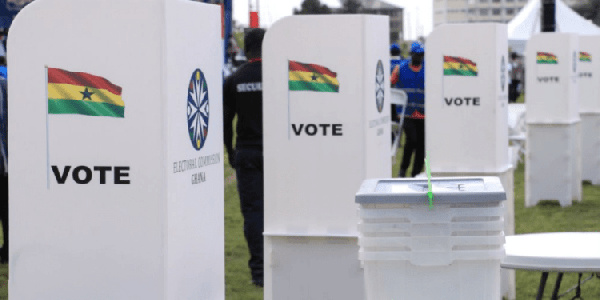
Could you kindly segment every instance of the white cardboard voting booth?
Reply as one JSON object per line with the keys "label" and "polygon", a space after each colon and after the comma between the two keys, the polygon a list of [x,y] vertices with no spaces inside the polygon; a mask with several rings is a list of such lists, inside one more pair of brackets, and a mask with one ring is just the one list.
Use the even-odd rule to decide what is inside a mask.
{"label": "white cardboard voting booth", "polygon": [[561,33],[542,33],[532,37],[528,43],[526,53],[527,60],[526,89],[527,128],[525,206],[534,206],[541,200],[558,200],[562,206],[570,206],[573,200],[581,201],[581,135],[578,94],[578,38],[575,34]]}
{"label": "white cardboard voting booth", "polygon": [[431,34],[427,41],[426,48],[426,146],[430,156],[431,172],[480,172],[499,173],[504,172],[511,167],[508,158],[507,141],[508,137],[507,122],[508,110],[507,106],[508,82],[507,66],[509,62],[507,55],[506,26],[498,24],[456,24],[439,26]]}
{"label": "white cardboard voting booth", "polygon": [[578,82],[579,90],[580,112],[582,137],[581,141],[582,161],[582,180],[587,180],[596,185],[600,184],[600,78],[596,70],[600,69],[600,36],[579,36],[579,52],[578,73],[579,77]]}
{"label": "white cardboard voting booth", "polygon": [[[223,154],[221,48],[219,7],[182,0],[37,0],[28,5],[14,20],[8,41],[11,73],[9,85],[10,111],[10,266],[9,297],[16,299],[224,299]],[[118,112],[116,116],[105,116],[107,106]]]}
{"label": "white cardboard voting booth", "polygon": [[[507,195],[504,229],[506,235],[514,235],[514,190],[513,175],[514,169],[509,160],[508,135],[508,65],[506,25],[494,24],[455,24],[438,26],[427,39],[425,64],[426,68],[426,149],[428,153],[432,174],[437,177],[476,176],[496,176],[500,178]],[[502,295],[512,299],[516,297],[514,271],[502,270]]]}
{"label": "white cardboard voting booth", "polygon": [[[358,259],[357,207],[353,199],[363,179],[374,177],[392,177],[389,150],[391,146],[390,115],[388,17],[360,15],[344,16],[292,16],[278,21],[267,31],[263,45],[263,115],[265,186],[265,299],[364,299],[363,272]],[[308,74],[301,91],[291,81],[299,65]],[[328,86],[339,91],[320,92],[308,89],[323,83],[323,73],[329,73]]]}

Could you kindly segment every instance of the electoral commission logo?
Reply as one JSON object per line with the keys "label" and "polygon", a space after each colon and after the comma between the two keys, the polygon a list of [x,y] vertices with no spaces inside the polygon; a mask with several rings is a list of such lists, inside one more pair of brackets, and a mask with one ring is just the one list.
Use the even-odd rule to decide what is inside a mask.
{"label": "electoral commission logo", "polygon": [[379,60],[377,64],[376,71],[376,92],[375,90],[376,98],[376,104],[378,112],[381,113],[383,109],[384,101],[384,71],[383,64],[381,60]]}
{"label": "electoral commission logo", "polygon": [[203,73],[200,69],[196,69],[193,73],[191,77],[188,89],[187,106],[188,133],[193,146],[197,150],[203,149],[208,133],[209,117],[209,102],[207,82]]}

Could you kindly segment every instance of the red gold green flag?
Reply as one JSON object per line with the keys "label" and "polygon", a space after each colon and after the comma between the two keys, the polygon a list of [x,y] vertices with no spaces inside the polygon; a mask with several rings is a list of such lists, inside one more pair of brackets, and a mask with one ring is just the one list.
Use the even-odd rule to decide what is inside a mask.
{"label": "red gold green flag", "polygon": [[467,76],[477,76],[478,70],[475,62],[465,58],[452,56],[444,56],[444,75]]}
{"label": "red gold green flag", "polygon": [[294,61],[289,61],[289,91],[306,91],[329,92],[339,92],[339,82],[336,77],[338,75],[325,67],[314,64],[307,64]]}
{"label": "red gold green flag", "polygon": [[580,61],[585,62],[591,62],[592,60],[592,55],[586,52],[580,52],[580,53],[579,57]]}
{"label": "red gold green flag", "polygon": [[557,58],[554,54],[545,52],[537,52],[536,59],[537,64],[557,64],[558,62]]}
{"label": "red gold green flag", "polygon": [[111,117],[124,118],[124,103],[121,96],[122,88],[114,84],[102,77],[83,72],[71,72],[57,68],[47,68],[48,82],[48,114],[78,114],[90,116],[107,116]]}

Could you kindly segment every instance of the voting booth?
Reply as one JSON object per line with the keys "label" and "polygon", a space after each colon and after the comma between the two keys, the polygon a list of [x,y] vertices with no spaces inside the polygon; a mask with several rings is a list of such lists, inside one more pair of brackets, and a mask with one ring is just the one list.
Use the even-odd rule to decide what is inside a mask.
{"label": "voting booth", "polygon": [[582,138],[581,140],[582,160],[582,180],[587,180],[596,185],[600,184],[600,76],[596,71],[600,69],[600,36],[579,36],[578,75],[579,97]]}
{"label": "voting booth", "polygon": [[[508,142],[508,65],[506,25],[496,24],[454,24],[438,26],[427,39],[425,65],[426,146],[433,176],[495,176],[500,178],[507,196],[504,219],[504,234],[509,235],[514,234],[514,185],[513,178],[514,166],[510,164]],[[515,299],[515,272],[502,270],[502,295],[510,299]]]}
{"label": "voting booth", "polygon": [[131,0],[37,0],[25,7],[13,22],[8,39],[11,74],[9,85],[10,111],[9,119],[10,185],[10,267],[9,298],[18,299],[224,299],[224,269],[222,89],[222,49],[219,6],[181,0],[148,0],[143,2]]}
{"label": "voting booth", "polygon": [[391,144],[390,113],[388,17],[367,15],[339,16],[291,16],[278,21],[267,31],[263,45],[263,111],[265,198],[264,234],[265,242],[265,299],[364,299],[363,273],[358,257],[357,206],[353,199],[362,181],[370,177],[391,177],[390,150]]}
{"label": "voting booth", "polygon": [[526,80],[527,91],[526,96],[527,147],[526,152],[525,185],[525,207],[534,206],[541,200],[558,200],[562,206],[570,206],[573,200],[581,201],[582,191],[581,178],[581,135],[578,94],[578,65],[579,55],[577,35],[564,33],[542,33],[532,37],[527,45]]}
{"label": "voting booth", "polygon": [[[360,204],[359,214],[360,218],[359,231],[360,259],[364,263],[367,300],[422,299],[446,299],[450,300],[479,299],[501,299],[500,286],[500,262],[504,256],[503,205],[506,195],[498,177],[454,177],[450,178],[418,179],[375,179],[365,180],[356,195],[356,202]],[[429,204],[428,191],[433,192],[433,201]]]}

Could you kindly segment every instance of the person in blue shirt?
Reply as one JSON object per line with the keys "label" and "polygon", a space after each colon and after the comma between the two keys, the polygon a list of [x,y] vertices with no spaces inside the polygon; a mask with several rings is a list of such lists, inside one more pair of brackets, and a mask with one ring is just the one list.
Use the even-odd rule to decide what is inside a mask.
{"label": "person in blue shirt", "polygon": [[5,56],[0,56],[0,78],[7,79],[7,71],[6,60]]}
{"label": "person in blue shirt", "polygon": [[[390,46],[390,54],[391,58],[390,63],[390,71],[392,74],[395,67],[400,65],[402,62],[401,50],[398,44],[395,43]],[[391,106],[392,118],[391,116],[392,121],[397,122],[400,120],[397,111],[402,111],[402,107],[395,104],[391,104]],[[394,86],[392,83],[392,87]]]}
{"label": "person in blue shirt", "polygon": [[395,67],[392,73],[391,81],[394,87],[402,89],[405,91],[408,97],[407,105],[404,111],[404,121],[403,128],[406,139],[400,170],[398,176],[405,177],[414,151],[415,156],[411,176],[414,177],[422,171],[424,163],[425,153],[425,132],[424,127],[425,111],[424,102],[425,98],[424,49],[420,43],[414,42],[411,46],[411,59]]}
{"label": "person in blue shirt", "polygon": [[395,66],[400,65],[400,64],[403,60],[401,54],[401,50],[398,44],[395,43],[390,46],[390,51],[391,59],[390,63],[391,69],[392,72],[394,70]]}

